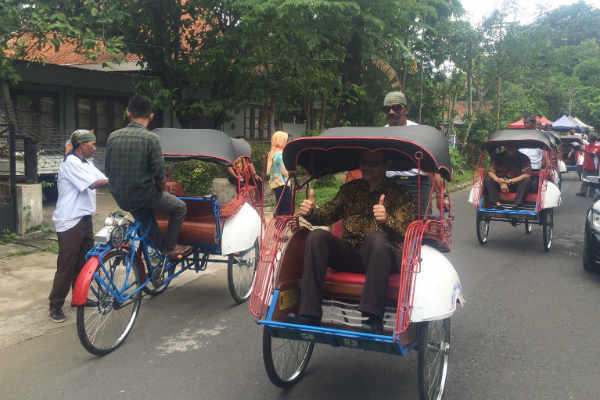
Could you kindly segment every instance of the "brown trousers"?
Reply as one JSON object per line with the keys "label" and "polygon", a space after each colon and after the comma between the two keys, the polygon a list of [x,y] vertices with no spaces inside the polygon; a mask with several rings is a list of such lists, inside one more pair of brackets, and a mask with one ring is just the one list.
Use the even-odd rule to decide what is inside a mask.
{"label": "brown trousers", "polygon": [[367,274],[359,309],[363,312],[382,317],[384,313],[386,291],[390,274],[399,270],[394,249],[386,234],[382,232],[375,232],[369,235],[361,247],[355,248],[345,241],[324,230],[317,229],[309,233],[306,240],[304,258],[304,269],[301,284],[301,295],[299,313],[301,315],[321,318],[321,293],[328,266],[338,271]]}
{"label": "brown trousers", "polygon": [[57,233],[58,237],[59,251],[57,262],[57,270],[54,277],[53,286],[49,296],[50,308],[55,309],[62,307],[70,288],[74,288],[77,277],[83,266],[86,253],[94,246],[94,241],[91,216],[85,216],[72,228],[66,231]]}

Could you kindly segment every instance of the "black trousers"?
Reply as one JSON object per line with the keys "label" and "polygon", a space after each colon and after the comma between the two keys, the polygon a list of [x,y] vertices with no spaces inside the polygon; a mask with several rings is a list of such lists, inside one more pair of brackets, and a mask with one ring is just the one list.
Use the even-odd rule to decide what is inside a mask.
{"label": "black trousers", "polygon": [[[515,203],[518,204],[522,203],[529,190],[530,184],[530,178],[526,178],[518,182],[509,185],[509,192],[516,192]],[[484,181],[485,188],[486,188],[488,197],[487,198],[489,202],[493,205],[499,201],[499,197],[498,193],[500,190],[500,185],[489,176],[487,176]]]}
{"label": "black trousers", "polygon": [[299,314],[312,317],[321,318],[321,292],[325,279],[327,266],[339,271],[367,274],[359,309],[363,312],[382,317],[384,313],[386,291],[390,274],[399,270],[394,249],[386,234],[382,232],[371,233],[360,248],[356,248],[327,231],[318,229],[310,232],[306,239],[304,258],[304,269],[301,284],[301,293]]}
{"label": "black trousers", "polygon": [[[176,245],[181,229],[184,220],[187,213],[187,207],[184,201],[165,191],[163,191],[154,199],[149,207],[142,208],[131,212],[135,219],[141,222],[145,229],[150,225],[150,231],[149,236],[155,246],[159,249],[163,249],[167,251],[174,249]],[[169,221],[166,236],[163,244],[161,232],[154,216],[154,209],[169,216]]]}
{"label": "black trousers", "polygon": [[57,260],[57,269],[54,277],[53,284],[49,297],[50,307],[52,309],[62,308],[63,305],[70,288],[74,288],[78,276],[83,266],[86,253],[93,247],[94,242],[91,216],[85,216],[72,228],[63,232],[57,232],[59,248],[59,252]]}
{"label": "black trousers", "polygon": [[286,185],[283,185],[273,189],[275,196],[275,203],[277,208],[274,212],[274,215],[290,215],[292,212],[291,196],[291,192],[290,187]]}

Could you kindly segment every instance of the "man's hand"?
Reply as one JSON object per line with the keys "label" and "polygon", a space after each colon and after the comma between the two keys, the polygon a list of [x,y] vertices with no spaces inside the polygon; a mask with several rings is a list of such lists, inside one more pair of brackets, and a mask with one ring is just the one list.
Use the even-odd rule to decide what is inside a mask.
{"label": "man's hand", "polygon": [[383,193],[380,197],[379,202],[373,206],[373,213],[377,222],[382,223],[386,221],[387,219],[387,213],[384,204],[385,195]]}
{"label": "man's hand", "polygon": [[107,179],[101,179],[92,183],[89,188],[91,189],[95,189],[101,187],[107,186],[109,182],[109,180]]}
{"label": "man's hand", "polygon": [[314,190],[310,188],[309,197],[310,198],[303,200],[303,201],[300,206],[298,215],[305,217],[311,214],[314,207],[315,202],[314,199]]}

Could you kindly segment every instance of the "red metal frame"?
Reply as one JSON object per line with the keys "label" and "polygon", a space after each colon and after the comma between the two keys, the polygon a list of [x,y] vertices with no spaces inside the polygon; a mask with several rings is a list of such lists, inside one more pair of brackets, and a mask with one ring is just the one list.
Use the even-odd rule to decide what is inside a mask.
{"label": "red metal frame", "polygon": [[279,264],[277,258],[277,253],[281,251],[287,243],[282,240],[286,230],[291,228],[291,226],[298,223],[298,218],[291,216],[275,216],[270,222],[267,227],[261,245],[259,262],[257,268],[253,290],[249,302],[250,313],[256,318],[261,319],[265,317],[270,304],[272,294],[279,270]]}

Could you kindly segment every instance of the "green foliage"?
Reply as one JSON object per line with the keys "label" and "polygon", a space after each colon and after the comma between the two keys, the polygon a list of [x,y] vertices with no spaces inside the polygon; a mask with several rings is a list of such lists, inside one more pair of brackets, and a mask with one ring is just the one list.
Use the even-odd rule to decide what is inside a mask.
{"label": "green foliage", "polygon": [[256,171],[259,176],[263,176],[263,171],[265,171],[267,155],[270,150],[270,144],[265,142],[250,142],[252,151],[251,158]]}
{"label": "green foliage", "polygon": [[226,169],[222,166],[212,162],[197,160],[188,160],[186,161],[167,162],[167,168],[170,174],[172,180],[182,184],[185,193],[192,195],[206,195],[211,193],[212,182],[214,178],[227,176]]}
{"label": "green foliage", "polygon": [[19,236],[15,233],[7,229],[4,230],[4,231],[0,233],[0,243],[3,244],[9,243],[14,241],[18,239]]}
{"label": "green foliage", "polygon": [[57,50],[65,43],[73,44],[76,52],[87,56],[92,59],[96,59],[101,53],[108,53],[116,60],[120,59],[122,47],[122,36],[117,33],[105,36],[106,28],[120,23],[127,15],[123,11],[120,2],[110,2],[95,0],[83,2],[79,1],[35,0],[24,2],[3,0],[0,7],[0,68],[0,80],[7,80],[13,84],[18,82],[20,78],[14,69],[8,56],[15,58],[22,58],[26,55],[35,61],[45,61],[31,57],[31,50],[40,50],[52,47]]}

